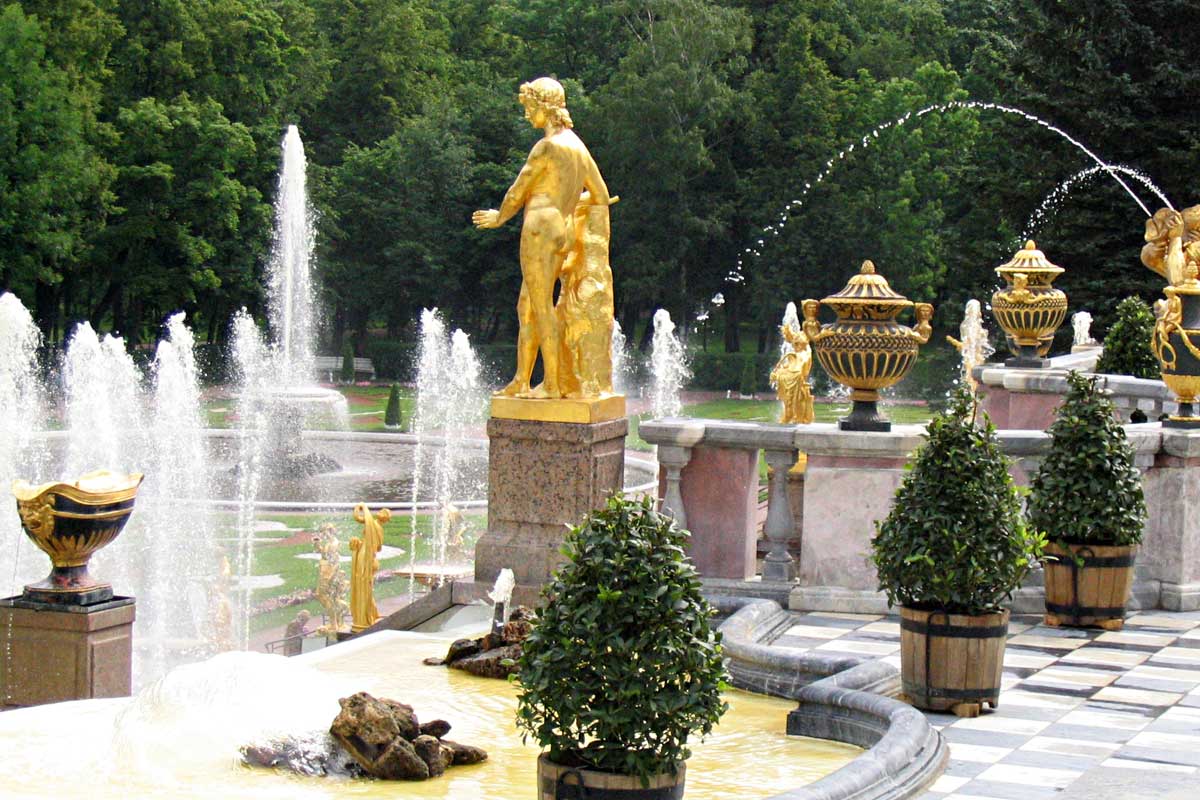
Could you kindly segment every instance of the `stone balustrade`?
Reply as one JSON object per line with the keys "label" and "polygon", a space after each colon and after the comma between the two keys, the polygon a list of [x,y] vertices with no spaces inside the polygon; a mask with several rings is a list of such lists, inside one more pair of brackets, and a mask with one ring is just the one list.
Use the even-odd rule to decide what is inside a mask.
{"label": "stone balustrade", "polygon": [[[886,517],[911,455],[922,442],[922,426],[895,424],[890,432],[846,432],[829,423],[789,426],[719,420],[670,418],[642,423],[639,435],[659,447],[660,479],[664,510],[684,522],[692,533],[691,556],[708,582],[740,581],[742,595],[757,586],[760,594],[786,594],[793,609],[878,613],[887,608],[869,557],[876,522]],[[1149,515],[1138,563],[1133,606],[1200,610],[1200,431],[1163,428],[1158,422],[1124,426],[1142,473]],[[1002,447],[1013,459],[1012,475],[1025,486],[1051,441],[1041,429],[999,430]],[[754,557],[757,534],[758,454],[761,449],[771,467],[765,535],[772,547],[757,576]],[[1037,574],[1015,600],[1018,610],[1038,611],[1042,602]],[[807,453],[807,468],[799,482],[802,490],[788,493],[789,468],[800,452]],[[799,538],[799,559],[789,554],[787,542]]]}

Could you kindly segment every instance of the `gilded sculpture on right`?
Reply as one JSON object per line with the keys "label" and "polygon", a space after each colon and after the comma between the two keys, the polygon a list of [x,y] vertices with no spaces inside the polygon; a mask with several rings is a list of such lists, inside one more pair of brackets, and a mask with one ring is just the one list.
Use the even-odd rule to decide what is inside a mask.
{"label": "gilded sculpture on right", "polygon": [[1178,211],[1168,208],[1159,210],[1146,223],[1141,259],[1144,265],[1167,279],[1170,284],[1164,288],[1165,299],[1155,304],[1157,319],[1150,346],[1159,361],[1164,382],[1177,395],[1179,412],[1163,422],[1164,427],[1200,428],[1200,415],[1196,406],[1200,388],[1200,281],[1196,278],[1200,270],[1200,205]]}

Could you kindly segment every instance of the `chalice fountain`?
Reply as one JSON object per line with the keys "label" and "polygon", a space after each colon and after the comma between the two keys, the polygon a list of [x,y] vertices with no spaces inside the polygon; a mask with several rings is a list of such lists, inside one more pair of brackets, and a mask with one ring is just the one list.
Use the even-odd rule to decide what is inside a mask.
{"label": "chalice fountain", "polygon": [[84,474],[75,483],[57,482],[33,485],[24,480],[14,481],[12,488],[23,530],[36,546],[50,557],[53,569],[44,580],[25,586],[22,600],[55,605],[90,606],[114,599],[112,586],[89,575],[88,563],[94,553],[117,538],[131,515],[143,475],[139,473],[123,474],[102,469]]}

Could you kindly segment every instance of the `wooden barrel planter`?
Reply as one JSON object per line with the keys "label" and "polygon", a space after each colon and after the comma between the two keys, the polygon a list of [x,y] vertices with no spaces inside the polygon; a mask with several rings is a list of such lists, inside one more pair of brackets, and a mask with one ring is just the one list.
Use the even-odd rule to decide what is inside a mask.
{"label": "wooden barrel planter", "polygon": [[1121,630],[1124,624],[1125,607],[1131,591],[1136,550],[1136,545],[1118,546],[1059,544],[1051,542],[1045,547],[1043,559],[1045,585],[1046,625],[1094,626],[1109,630]]}
{"label": "wooden barrel planter", "polygon": [[551,761],[544,754],[538,757],[538,800],[681,800],[684,790],[685,764],[680,763],[677,774],[665,773],[651,777],[648,787],[643,787],[641,779],[635,776],[622,775],[583,768],[561,765]]}
{"label": "wooden barrel planter", "polygon": [[958,716],[973,717],[978,715],[984,703],[996,708],[1000,691],[1004,649],[1008,629],[1009,611],[973,616],[901,607],[901,673],[903,694],[915,707],[936,711],[950,710]]}

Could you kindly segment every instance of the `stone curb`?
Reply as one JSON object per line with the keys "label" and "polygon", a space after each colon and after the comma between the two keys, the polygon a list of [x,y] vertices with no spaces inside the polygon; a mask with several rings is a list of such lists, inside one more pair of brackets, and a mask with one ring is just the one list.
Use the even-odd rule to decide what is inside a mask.
{"label": "stone curb", "polygon": [[836,740],[868,749],[846,766],[811,784],[774,796],[771,800],[899,800],[918,796],[943,772],[949,757],[948,745],[921,712],[887,695],[898,692],[899,676],[894,668],[875,660],[794,651],[764,644],[790,625],[791,616],[775,601],[729,596],[709,599],[720,612],[732,615],[720,626],[733,684],[739,688],[797,700],[801,705],[788,716],[787,733]]}

